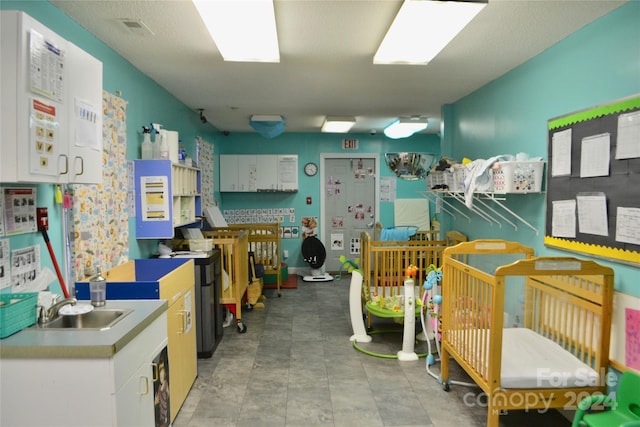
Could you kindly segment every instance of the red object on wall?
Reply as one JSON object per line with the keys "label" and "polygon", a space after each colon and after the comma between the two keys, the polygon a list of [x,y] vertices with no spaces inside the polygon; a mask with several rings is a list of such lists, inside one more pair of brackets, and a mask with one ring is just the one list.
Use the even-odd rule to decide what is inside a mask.
{"label": "red object on wall", "polygon": [[48,208],[44,207],[37,207],[36,210],[37,218],[37,222],[38,228],[43,227],[47,230],[48,230]]}

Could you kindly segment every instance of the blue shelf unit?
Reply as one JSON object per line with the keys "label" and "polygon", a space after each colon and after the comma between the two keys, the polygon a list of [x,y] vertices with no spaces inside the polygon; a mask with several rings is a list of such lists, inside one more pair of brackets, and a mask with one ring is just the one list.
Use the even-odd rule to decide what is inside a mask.
{"label": "blue shelf unit", "polygon": [[201,191],[201,173],[199,169],[173,163],[169,160],[134,160],[135,171],[136,211],[136,238],[145,239],[173,239],[176,227],[199,227],[201,223],[202,212]]}

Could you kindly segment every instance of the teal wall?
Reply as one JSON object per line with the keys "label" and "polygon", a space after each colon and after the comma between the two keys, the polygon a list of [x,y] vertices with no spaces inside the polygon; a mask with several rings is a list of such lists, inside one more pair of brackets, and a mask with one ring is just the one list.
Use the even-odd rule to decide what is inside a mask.
{"label": "teal wall", "polygon": [[[640,93],[640,2],[632,1],[576,32],[527,62],[455,103],[443,107],[444,126],[442,153],[455,158],[487,158],[498,154],[523,152],[547,158],[547,120],[558,116]],[[564,256],[569,253],[546,248],[543,243],[545,220],[545,198],[543,194],[509,196],[506,204],[538,229],[539,235],[519,223],[517,232],[508,223],[500,227],[490,225],[476,216],[469,222],[459,217],[453,220],[448,216],[443,217],[450,228],[459,229],[471,238],[501,238],[523,242],[533,246],[537,255]],[[618,263],[611,263],[595,259],[614,268],[616,289],[639,297],[638,268]]]}

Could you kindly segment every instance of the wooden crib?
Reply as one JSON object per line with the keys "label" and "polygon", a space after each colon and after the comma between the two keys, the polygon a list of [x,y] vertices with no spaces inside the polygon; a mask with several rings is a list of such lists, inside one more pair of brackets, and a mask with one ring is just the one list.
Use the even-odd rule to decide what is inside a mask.
{"label": "wooden crib", "polygon": [[[447,245],[455,243],[466,238],[463,234],[456,231],[447,233],[447,240],[434,240],[428,239],[401,241],[388,241],[372,240],[367,232],[361,233],[361,269],[363,273],[362,298],[368,313],[371,313],[378,317],[402,317],[403,308],[400,303],[395,311],[389,301],[398,301],[398,297],[402,294],[407,267],[411,265],[416,267],[415,283],[417,287],[422,285],[431,265],[438,267],[441,266],[443,252]],[[368,315],[368,326],[371,327],[371,319]]]}
{"label": "wooden crib", "polygon": [[248,256],[248,240],[249,232],[246,230],[213,230],[211,231],[203,231],[204,236],[213,240],[212,246],[220,250],[222,273],[223,277],[221,287],[220,303],[230,310],[235,316],[237,329],[241,333],[246,331],[246,327],[242,321],[242,307],[249,282],[248,271],[249,271]]}
{"label": "wooden crib", "polygon": [[[447,248],[444,252],[442,291],[442,336],[441,377],[444,390],[449,390],[449,356],[453,357],[485,393],[488,407],[487,426],[498,427],[500,411],[575,407],[584,395],[606,391],[613,290],[613,270],[593,262],[567,257],[533,257],[533,249],[516,243],[497,240],[477,240]],[[504,309],[515,301],[522,314],[519,327],[506,328],[505,319],[511,316]],[[508,257],[522,258],[496,268],[491,273],[488,267]]]}
{"label": "wooden crib", "polygon": [[281,276],[282,260],[281,231],[280,221],[273,223],[231,224],[224,228],[214,228],[213,230],[220,231],[225,229],[232,230],[248,230],[248,250],[254,253],[255,263],[264,265],[265,270],[265,274],[275,275],[276,279],[277,296],[281,297],[282,274]]}

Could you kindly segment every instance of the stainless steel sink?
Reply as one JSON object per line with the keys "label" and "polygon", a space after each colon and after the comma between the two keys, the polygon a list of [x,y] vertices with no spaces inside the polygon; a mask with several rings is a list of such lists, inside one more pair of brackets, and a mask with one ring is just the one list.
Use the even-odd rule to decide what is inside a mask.
{"label": "stainless steel sink", "polygon": [[46,329],[62,329],[93,330],[102,330],[109,329],[133,311],[129,309],[96,309],[87,313],[75,315],[62,315],[51,321],[37,326]]}

